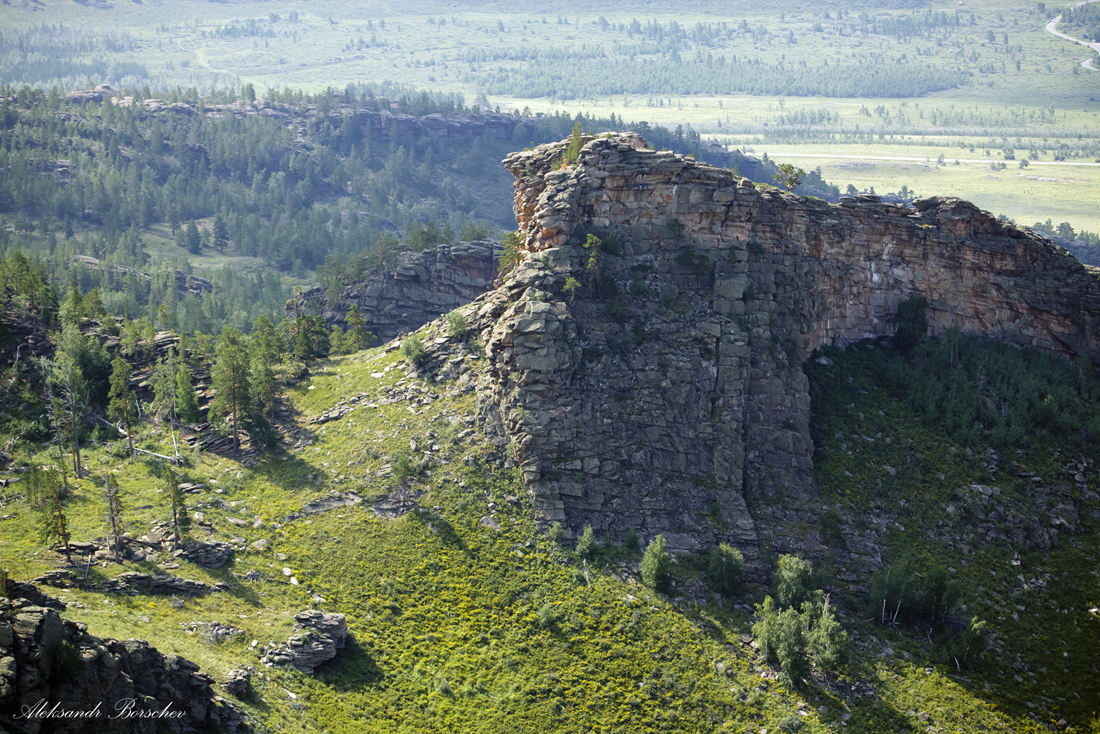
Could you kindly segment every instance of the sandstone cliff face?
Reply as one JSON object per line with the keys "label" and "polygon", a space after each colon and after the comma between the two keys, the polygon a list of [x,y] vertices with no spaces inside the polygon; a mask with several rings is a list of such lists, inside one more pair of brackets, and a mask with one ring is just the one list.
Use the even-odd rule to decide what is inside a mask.
{"label": "sandstone cliff face", "polygon": [[[143,640],[104,640],[87,634],[85,625],[61,618],[56,610],[64,605],[27,585],[8,583],[13,599],[0,597],[0,730],[33,734],[40,732],[136,732],[216,730],[236,731],[243,726],[240,711],[213,694],[211,678],[200,672],[196,664],[175,655],[163,655]],[[94,716],[63,718],[58,712],[93,712]],[[167,712],[173,715],[156,718],[140,718],[146,712]],[[126,714],[128,701],[133,701],[134,717]]]}
{"label": "sandstone cliff face", "polygon": [[443,245],[434,250],[406,255],[400,265],[374,273],[365,281],[348,285],[331,308],[326,306],[326,295],[319,285],[306,290],[299,295],[300,308],[322,313],[327,325],[338,324],[346,328],[345,317],[353,304],[357,305],[366,322],[364,326],[382,341],[387,341],[401,333],[416,330],[424,324],[469,302],[492,287],[497,274],[501,245],[494,242],[463,242],[451,246]]}
{"label": "sandstone cliff face", "polygon": [[[1100,284],[1094,275],[1046,239],[998,221],[968,203],[953,199],[925,199],[910,208],[861,197],[835,205],[758,187],[726,171],[670,153],[647,151],[637,135],[586,140],[577,165],[561,169],[564,142],[510,155],[504,164],[516,177],[515,211],[529,255],[503,285],[475,303],[491,367],[479,391],[483,422],[523,468],[541,520],[578,532],[586,522],[618,539],[630,528],[647,538],[663,532],[675,548],[702,548],[719,539],[734,542],[751,558],[764,533],[778,542],[815,544],[791,528],[812,518],[809,500],[817,494],[812,473],[808,384],[801,365],[815,348],[889,333],[887,321],[899,301],[916,294],[928,297],[933,331],[957,323],[966,331],[1072,356],[1080,351],[1100,359],[1096,336],[1100,317]],[[590,233],[605,243],[594,270],[583,244]],[[567,291],[570,276],[581,286]]]}

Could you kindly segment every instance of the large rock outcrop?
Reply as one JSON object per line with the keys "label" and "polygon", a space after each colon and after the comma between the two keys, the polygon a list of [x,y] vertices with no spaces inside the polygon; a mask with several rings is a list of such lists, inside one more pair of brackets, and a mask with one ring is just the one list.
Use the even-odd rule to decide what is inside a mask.
{"label": "large rock outcrop", "polygon": [[270,665],[291,665],[303,673],[312,674],[317,666],[336,657],[338,650],[343,649],[348,633],[345,615],[336,613],[325,613],[315,610],[306,610],[295,615],[295,632],[284,645],[266,649],[260,661]]}
{"label": "large rock outcrop", "polygon": [[65,605],[34,590],[29,600],[24,592],[34,588],[9,582],[10,599],[0,596],[0,730],[21,734],[99,732],[150,734],[161,731],[186,732],[203,730],[238,731],[243,725],[242,713],[212,691],[213,678],[201,673],[197,665],[174,654],[164,655],[143,640],[103,640],[87,633],[86,625],[61,618],[57,610]]}
{"label": "large rock outcrop", "polygon": [[[522,467],[540,518],[578,532],[585,523],[618,538],[631,528],[648,538],[663,532],[680,549],[701,548],[719,539],[734,542],[752,556],[766,533],[774,545],[814,541],[794,526],[814,519],[809,501],[817,492],[812,474],[808,382],[801,365],[818,346],[889,334],[888,319],[899,301],[916,294],[929,298],[932,329],[938,333],[954,322],[969,332],[1072,356],[1081,352],[1099,360],[1100,288],[1096,275],[1043,237],[999,221],[963,200],[930,198],[908,207],[861,196],[833,205],[759,186],[730,172],[671,153],[649,151],[635,134],[586,139],[577,164],[562,168],[565,142],[510,155],[504,164],[516,177],[515,210],[528,255],[502,286],[474,303],[491,367],[479,390],[484,426]],[[600,248],[585,248],[589,234],[599,239]]]}
{"label": "large rock outcrop", "polygon": [[500,243],[485,241],[441,245],[434,250],[406,254],[398,265],[373,272],[366,280],[348,285],[331,307],[326,305],[326,295],[320,285],[301,291],[297,300],[288,304],[288,311],[299,310],[322,313],[327,325],[339,324],[346,328],[345,318],[352,305],[357,305],[365,320],[365,327],[384,342],[402,333],[413,331],[440,316],[468,303],[491,288],[497,275],[501,247]]}

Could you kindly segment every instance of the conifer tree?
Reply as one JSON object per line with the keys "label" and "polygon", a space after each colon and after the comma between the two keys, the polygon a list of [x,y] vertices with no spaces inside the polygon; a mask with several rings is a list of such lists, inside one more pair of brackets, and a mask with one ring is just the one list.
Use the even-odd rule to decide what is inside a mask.
{"label": "conifer tree", "polygon": [[121,563],[122,540],[123,528],[121,516],[122,510],[118,485],[112,481],[109,471],[105,478],[105,498],[107,505],[108,521],[113,539],[113,549],[115,560]]}
{"label": "conifer tree", "polygon": [[228,244],[229,239],[227,226],[222,216],[219,212],[215,217],[213,233],[213,243],[215,248],[220,252],[224,253],[225,249]]}
{"label": "conifer tree", "polygon": [[236,328],[226,326],[218,339],[216,347],[216,361],[211,375],[216,397],[210,407],[211,415],[225,415],[232,426],[234,451],[240,451],[239,429],[242,419],[247,419],[251,406],[247,338]]}
{"label": "conifer tree", "polygon": [[60,542],[68,563],[72,564],[71,551],[69,544],[70,536],[64,511],[64,481],[57,470],[33,466],[27,477],[28,494],[32,504],[38,507],[40,513],[39,532],[40,540],[45,543]]}
{"label": "conifer tree", "polygon": [[201,415],[195,391],[192,385],[190,370],[184,360],[180,359],[176,373],[175,404],[176,415],[182,422],[190,424],[199,422]]}
{"label": "conifer tree", "polygon": [[250,378],[252,391],[256,399],[261,402],[266,410],[268,420],[274,422],[275,401],[278,391],[278,382],[270,360],[264,354],[262,349],[257,349],[253,339],[253,351],[250,362]]}
{"label": "conifer tree", "polygon": [[182,546],[183,532],[189,527],[190,519],[187,514],[183,493],[179,486],[179,478],[166,463],[158,461],[151,466],[151,474],[161,480],[164,486],[164,492],[169,500],[170,520],[175,538],[173,547],[177,549]]}
{"label": "conifer tree", "polygon": [[371,342],[375,336],[365,328],[365,320],[360,312],[357,304],[353,304],[349,310],[345,320],[348,325],[348,332],[354,343],[354,348],[356,352],[361,350]]}
{"label": "conifer tree", "polygon": [[110,402],[108,408],[108,416],[115,421],[121,421],[125,427],[131,459],[135,456],[132,434],[133,426],[138,417],[137,402],[129,386],[132,371],[129,363],[124,360],[121,355],[116,355],[113,365],[113,370],[110,380]]}
{"label": "conifer tree", "polygon": [[175,355],[175,349],[170,347],[165,357],[157,362],[154,366],[151,378],[154,394],[152,409],[156,416],[166,416],[172,421],[176,420],[176,374],[178,370],[178,362]]}
{"label": "conifer tree", "polygon": [[196,224],[194,220],[190,220],[184,229],[183,234],[183,246],[192,254],[197,255],[201,253],[202,240]]}

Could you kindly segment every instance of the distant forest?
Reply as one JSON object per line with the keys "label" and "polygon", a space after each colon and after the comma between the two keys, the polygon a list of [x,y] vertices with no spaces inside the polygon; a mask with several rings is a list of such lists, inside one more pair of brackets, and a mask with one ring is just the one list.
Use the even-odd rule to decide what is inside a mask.
{"label": "distant forest", "polygon": [[[168,303],[172,327],[187,332],[217,333],[227,323],[245,331],[259,314],[277,320],[289,294],[288,279],[320,278],[325,286],[351,278],[403,249],[418,250],[461,239],[475,239],[513,228],[511,179],[499,162],[510,151],[567,137],[576,122],[586,131],[636,129],[654,145],[731,166],[769,182],[774,166],[703,144],[697,131],[564,114],[529,116],[489,113],[449,95],[405,92],[391,86],[356,86],[312,96],[296,92],[272,92],[269,100],[257,102],[252,88],[201,98],[195,90],[170,92],[132,91],[124,103],[30,89],[0,88],[0,255],[18,250],[43,259],[51,281],[61,290],[74,278],[84,293],[99,287],[105,310],[121,316],[157,319],[159,306]],[[177,295],[171,284],[192,273],[212,280],[214,292]],[[227,265],[234,257],[257,258],[269,271],[243,275]],[[214,272],[196,270],[192,256],[216,254],[223,266]],[[804,179],[806,193],[834,193],[815,172]],[[163,258],[153,263],[147,251],[159,241]],[[99,259],[101,267],[77,262],[76,255]]]}

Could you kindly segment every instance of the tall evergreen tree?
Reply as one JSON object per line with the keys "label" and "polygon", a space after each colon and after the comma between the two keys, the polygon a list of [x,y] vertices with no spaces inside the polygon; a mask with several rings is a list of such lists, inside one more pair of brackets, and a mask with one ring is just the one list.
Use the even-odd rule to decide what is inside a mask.
{"label": "tall evergreen tree", "polygon": [[213,245],[219,252],[224,253],[225,249],[228,244],[229,239],[228,234],[228,229],[224,219],[220,213],[215,216],[213,235]]}
{"label": "tall evergreen tree", "polygon": [[135,455],[132,435],[133,425],[137,420],[138,416],[137,401],[129,387],[132,370],[129,363],[124,360],[121,355],[116,355],[113,365],[113,370],[110,380],[110,402],[108,408],[108,415],[113,420],[122,422],[125,427],[131,459]]}
{"label": "tall evergreen tree", "polygon": [[183,238],[183,246],[192,254],[197,255],[201,253],[202,240],[196,224],[194,220],[190,220],[184,229]]}
{"label": "tall evergreen tree", "polygon": [[233,432],[234,451],[240,451],[239,429],[242,420],[247,420],[252,406],[249,376],[249,362],[247,338],[235,327],[226,327],[219,336],[216,346],[216,361],[211,375],[216,397],[210,407],[211,415],[223,415],[228,418]]}
{"label": "tall evergreen tree", "polygon": [[62,473],[54,469],[46,469],[33,465],[27,477],[28,495],[31,503],[39,509],[40,516],[39,527],[39,537],[44,543],[60,542],[68,563],[72,563],[71,550],[69,544],[70,536],[64,511],[65,483]]}
{"label": "tall evergreen tree", "polygon": [[190,424],[197,423],[201,418],[201,413],[191,378],[191,372],[186,362],[181,358],[176,372],[175,405],[176,414],[182,422]]}
{"label": "tall evergreen tree", "polygon": [[365,328],[365,320],[360,312],[357,304],[352,304],[346,317],[345,320],[348,325],[348,332],[354,343],[355,347],[355,351],[359,351],[370,344],[375,336]]}
{"label": "tall evergreen tree", "polygon": [[110,527],[110,532],[113,537],[112,548],[116,562],[121,562],[123,526],[121,517],[122,511],[118,485],[112,481],[109,471],[105,478],[105,498],[107,505],[108,523]]}

